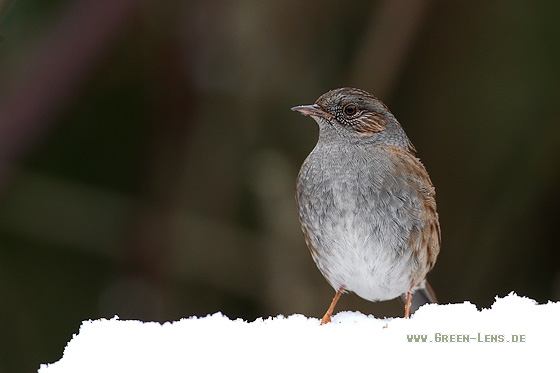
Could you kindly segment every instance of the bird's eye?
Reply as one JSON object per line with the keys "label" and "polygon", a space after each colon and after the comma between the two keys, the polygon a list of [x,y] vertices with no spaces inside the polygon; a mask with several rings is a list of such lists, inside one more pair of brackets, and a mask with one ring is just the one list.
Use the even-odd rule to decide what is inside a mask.
{"label": "bird's eye", "polygon": [[358,111],[358,109],[356,105],[354,104],[349,104],[345,106],[343,110],[345,115],[350,116],[354,116]]}

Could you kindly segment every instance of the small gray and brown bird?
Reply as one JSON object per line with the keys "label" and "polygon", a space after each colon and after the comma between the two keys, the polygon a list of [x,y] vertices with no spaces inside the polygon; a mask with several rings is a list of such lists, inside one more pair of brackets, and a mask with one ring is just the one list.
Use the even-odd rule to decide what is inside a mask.
{"label": "small gray and brown bird", "polygon": [[313,118],[319,124],[319,138],[315,147],[304,162],[298,175],[296,197],[300,220],[306,243],[319,270],[337,293],[320,323],[329,323],[340,294],[350,291],[369,301],[382,301],[401,297],[405,303],[405,317],[424,303],[437,301],[425,277],[435,264],[440,248],[440,228],[436,209],[435,190],[424,166],[415,155],[415,149],[397,120],[385,105],[370,93],[354,88],[340,88],[325,93],[312,105],[296,106],[291,109]]}

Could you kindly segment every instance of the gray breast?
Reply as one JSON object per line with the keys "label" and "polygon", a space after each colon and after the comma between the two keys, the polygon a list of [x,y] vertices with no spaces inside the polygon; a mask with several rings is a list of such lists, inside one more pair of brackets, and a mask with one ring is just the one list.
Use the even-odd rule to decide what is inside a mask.
{"label": "gray breast", "polygon": [[410,289],[412,273],[419,268],[407,243],[413,229],[421,229],[421,203],[416,193],[409,190],[406,180],[395,175],[393,162],[382,146],[371,149],[353,149],[351,153],[335,147],[317,146],[305,161],[299,173],[296,193],[301,223],[308,246],[319,269],[332,286],[337,290],[342,287],[370,300],[381,300],[394,298]]}

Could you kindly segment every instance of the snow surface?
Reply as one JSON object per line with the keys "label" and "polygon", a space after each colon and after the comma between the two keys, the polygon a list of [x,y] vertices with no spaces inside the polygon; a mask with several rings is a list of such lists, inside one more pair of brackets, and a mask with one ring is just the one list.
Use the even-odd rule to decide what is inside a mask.
{"label": "snow surface", "polygon": [[[560,371],[558,359],[560,332],[560,302],[539,305],[531,299],[512,294],[497,299],[490,309],[479,310],[471,303],[423,306],[408,320],[403,318],[379,319],[356,312],[341,312],[334,316],[331,324],[320,326],[319,319],[298,315],[274,317],[247,322],[241,319],[231,320],[219,313],[200,318],[194,317],[164,324],[120,319],[84,321],[79,331],[66,346],[61,361],[40,366],[39,373],[98,372],[327,372],[352,370],[358,372],[391,371],[468,371],[485,372],[493,370],[501,372],[546,369],[550,371]],[[471,340],[462,341],[466,336]]]}

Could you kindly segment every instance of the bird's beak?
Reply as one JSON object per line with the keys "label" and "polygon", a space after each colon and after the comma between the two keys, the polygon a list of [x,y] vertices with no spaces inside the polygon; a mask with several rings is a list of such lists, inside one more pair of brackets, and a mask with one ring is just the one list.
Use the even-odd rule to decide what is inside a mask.
{"label": "bird's beak", "polygon": [[303,115],[314,117],[320,117],[328,119],[332,119],[333,115],[323,110],[319,105],[315,104],[311,105],[305,105],[292,107],[291,110],[299,112]]}

